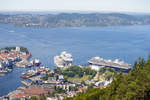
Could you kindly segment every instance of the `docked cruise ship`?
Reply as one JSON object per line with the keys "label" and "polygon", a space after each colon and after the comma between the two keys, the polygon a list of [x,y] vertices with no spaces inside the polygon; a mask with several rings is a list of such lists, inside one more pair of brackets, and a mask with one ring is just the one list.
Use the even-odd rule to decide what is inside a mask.
{"label": "docked cruise ship", "polygon": [[120,61],[117,59],[113,60],[115,61],[109,60],[108,60],[98,57],[93,57],[93,58],[88,61],[88,62],[90,65],[92,69],[99,70],[100,68],[107,67],[113,68],[117,70],[121,70],[126,72],[130,70],[131,68],[130,64],[128,64],[122,61]]}
{"label": "docked cruise ship", "polygon": [[73,59],[71,54],[66,52],[67,51],[62,51],[64,52],[61,52],[60,56],[55,56],[54,59],[54,63],[56,67],[63,68],[72,66]]}

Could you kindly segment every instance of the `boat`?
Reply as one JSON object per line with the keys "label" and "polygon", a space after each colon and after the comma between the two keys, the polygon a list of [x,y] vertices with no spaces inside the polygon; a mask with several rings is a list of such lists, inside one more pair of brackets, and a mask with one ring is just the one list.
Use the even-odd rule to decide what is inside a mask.
{"label": "boat", "polygon": [[12,72],[12,69],[8,68],[6,68],[7,72]]}
{"label": "boat", "polygon": [[54,63],[56,67],[62,68],[72,66],[73,59],[71,54],[66,52],[67,51],[65,51],[61,52],[62,53],[58,56],[55,56],[54,59]]}
{"label": "boat", "polygon": [[39,59],[35,59],[34,63],[36,67],[39,67],[40,65],[40,60]]}
{"label": "boat", "polygon": [[40,75],[40,73],[34,70],[30,70],[26,73],[22,73],[21,78],[26,79],[30,78],[34,76]]}
{"label": "boat", "polygon": [[109,60],[107,60],[103,58],[99,57],[94,57],[92,58],[87,62],[91,65],[92,70],[93,69],[95,69],[99,70],[100,68],[107,67],[113,68],[117,70],[120,70],[127,71],[131,70],[131,65],[126,63],[122,61],[120,61],[117,59],[113,60],[115,61]]}
{"label": "boat", "polygon": [[33,65],[33,64],[27,60],[23,60],[19,62],[17,62],[16,61],[15,66],[21,68],[25,68],[34,66]]}
{"label": "boat", "polygon": [[44,67],[40,67],[38,71],[40,73],[48,73],[50,70],[50,68],[46,67],[42,66]]}
{"label": "boat", "polygon": [[22,72],[21,78],[26,79],[30,78],[30,75],[23,73]]}
{"label": "boat", "polygon": [[7,73],[9,71],[5,70],[0,70],[0,73]]}

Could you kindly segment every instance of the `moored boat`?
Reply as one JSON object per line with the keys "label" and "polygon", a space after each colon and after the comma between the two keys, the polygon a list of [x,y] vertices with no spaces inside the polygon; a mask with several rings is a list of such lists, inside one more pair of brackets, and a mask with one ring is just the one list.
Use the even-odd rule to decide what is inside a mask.
{"label": "moored boat", "polygon": [[40,73],[36,71],[32,70],[30,70],[26,73],[22,73],[21,78],[26,79],[30,78],[37,75],[40,75]]}
{"label": "moored boat", "polygon": [[92,58],[87,62],[90,64],[91,68],[97,70],[97,71],[101,68],[106,67],[113,68],[117,70],[121,70],[125,72],[127,72],[131,70],[131,68],[130,64],[128,64],[122,61],[120,61],[117,59],[113,60],[115,61],[109,60],[107,60],[103,58],[98,57],[94,57]]}
{"label": "moored boat", "polygon": [[35,59],[34,63],[36,67],[39,67],[40,65],[40,60],[39,59]]}

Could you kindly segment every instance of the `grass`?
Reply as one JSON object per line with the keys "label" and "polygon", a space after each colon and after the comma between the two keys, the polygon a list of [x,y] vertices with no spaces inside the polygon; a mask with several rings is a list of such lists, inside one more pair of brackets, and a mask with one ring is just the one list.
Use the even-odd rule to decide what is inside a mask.
{"label": "grass", "polygon": [[81,82],[89,80],[92,76],[90,75],[83,75],[85,76],[81,77],[76,76],[72,78],[68,77],[70,78],[66,78],[70,81],[75,82]]}

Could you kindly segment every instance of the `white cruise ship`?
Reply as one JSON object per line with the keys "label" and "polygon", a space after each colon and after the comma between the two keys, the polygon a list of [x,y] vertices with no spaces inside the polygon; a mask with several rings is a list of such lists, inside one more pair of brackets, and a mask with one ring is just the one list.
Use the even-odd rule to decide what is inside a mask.
{"label": "white cruise ship", "polygon": [[55,56],[54,58],[54,62],[55,66],[61,68],[68,67],[72,66],[73,59],[71,54],[66,52],[67,51],[62,51],[64,52],[61,52],[60,56]]}
{"label": "white cruise ship", "polygon": [[131,69],[131,68],[130,64],[128,64],[122,61],[120,61],[117,59],[113,60],[115,61],[110,60],[106,60],[102,58],[98,57],[93,57],[93,58],[88,61],[88,62],[91,66],[92,69],[98,70],[103,67],[109,67],[114,68],[120,70],[126,70],[127,71]]}

